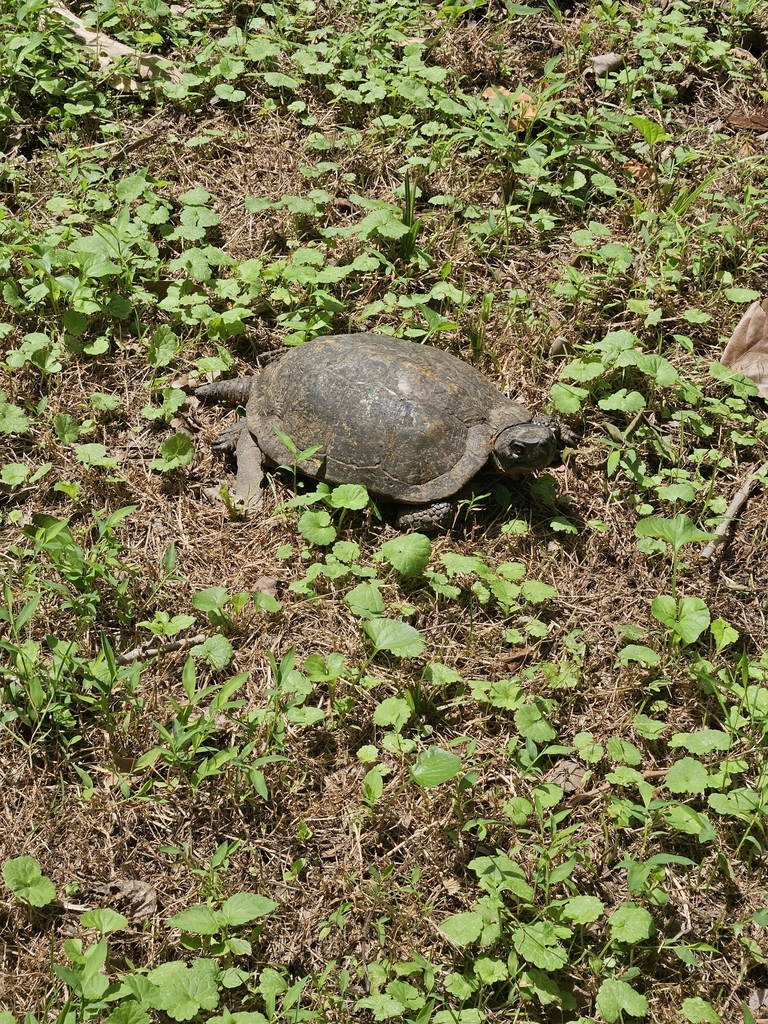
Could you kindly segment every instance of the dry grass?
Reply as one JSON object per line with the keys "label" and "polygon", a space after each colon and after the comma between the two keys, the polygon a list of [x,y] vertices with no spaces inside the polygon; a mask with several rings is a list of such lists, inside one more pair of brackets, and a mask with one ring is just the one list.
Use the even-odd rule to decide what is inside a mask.
{"label": "dry grass", "polygon": [[[470,909],[479,895],[470,860],[521,843],[517,859],[530,875],[545,837],[513,825],[503,808],[510,795],[525,796],[558,765],[557,755],[527,773],[514,753],[520,739],[510,714],[471,699],[463,682],[442,687],[420,682],[425,662],[442,662],[468,679],[500,680],[566,657],[565,637],[578,629],[585,653],[574,687],[552,691],[540,670],[524,681],[528,694],[557,701],[551,713],[560,744],[587,730],[603,745],[614,736],[640,743],[632,722],[639,712],[663,718],[671,735],[717,722],[718,704],[696,684],[684,660],[669,659],[663,680],[655,670],[617,666],[617,628],[629,622],[652,629],[648,603],[671,587],[669,561],[637,552],[632,486],[605,473],[605,415],[594,405],[578,426],[585,436],[577,454],[551,470],[560,499],[553,510],[524,484],[514,487],[508,510],[486,503],[461,515],[454,532],[433,542],[433,569],[442,552],[481,553],[489,566],[514,560],[558,591],[541,615],[551,625],[546,637],[512,647],[502,639],[507,622],[497,606],[478,603],[466,584],[458,601],[439,601],[424,583],[385,582],[384,599],[411,604],[407,618],[428,640],[423,658],[372,662],[373,684],[355,678],[368,656],[359,623],[341,599],[350,586],[327,581],[313,600],[287,589],[304,574],[295,515],[277,510],[290,494],[290,476],[276,472],[257,520],[230,517],[215,494],[233,470],[208,448],[221,425],[220,414],[190,398],[174,424],[196,441],[194,465],[165,476],[149,469],[168,427],[142,419],[153,375],[130,322],[117,325],[109,356],[72,360],[56,375],[0,370],[10,401],[49,404],[26,438],[0,438],[4,461],[54,465],[49,480],[79,480],[80,504],[44,485],[6,501],[1,553],[14,598],[21,599],[30,544],[18,531],[38,514],[67,518],[76,537],[93,542],[91,512],[137,506],[118,534],[126,564],[137,569],[129,589],[134,624],[122,623],[106,589],[98,617],[77,635],[82,655],[94,658],[104,632],[119,655],[148,640],[136,624],[158,611],[195,614],[192,594],[220,585],[233,594],[270,585],[284,604],[277,615],[246,607],[227,632],[235,653],[225,673],[199,668],[201,683],[248,672],[238,708],[222,717],[214,745],[243,742],[242,722],[265,705],[265,692],[275,685],[267,656],[343,653],[352,672],[332,689],[320,682],[312,701],[329,713],[348,697],[348,709],[333,727],[286,728],[282,761],[264,767],[270,796],[266,801],[231,771],[191,787],[188,771],[132,768],[174,716],[170,699],[185,702],[181,673],[188,651],[169,652],[143,662],[137,700],[114,693],[108,706],[81,717],[81,739],[68,753],[13,723],[1,735],[0,861],[30,853],[57,885],[58,902],[42,910],[27,909],[6,892],[0,903],[0,1008],[53,1020],[50,954],[63,963],[62,940],[84,933],[77,920],[85,907],[109,905],[129,916],[130,926],[110,939],[110,971],[155,965],[180,954],[165,919],[198,901],[242,890],[255,891],[279,903],[244,966],[282,965],[291,977],[321,974],[332,960],[352,971],[352,996],[366,993],[369,964],[410,960],[413,949],[440,966],[466,962],[437,927],[447,915]],[[626,853],[641,859],[660,849],[696,860],[697,869],[668,872],[669,903],[654,908],[658,949],[643,947],[637,958],[654,1022],[672,1021],[682,997],[701,993],[716,1003],[725,1021],[738,1019],[744,999],[768,977],[723,924],[745,920],[765,903],[763,848],[739,849],[741,825],[721,829],[707,849],[684,833],[616,825],[606,811],[614,795],[601,764],[581,791],[563,797],[582,859],[572,878],[578,890],[599,896],[610,910],[632,896],[618,862]],[[482,158],[446,164],[422,184],[423,244],[435,262],[426,287],[445,263],[473,300],[460,315],[461,330],[434,342],[471,356],[470,329],[486,292],[496,296],[479,365],[489,378],[535,408],[543,404],[563,365],[545,355],[556,334],[575,344],[631,324],[620,282],[612,320],[599,304],[574,310],[549,290],[578,256],[569,232],[596,216],[611,229],[613,241],[637,239],[627,202],[585,212],[553,199],[562,226],[545,245],[529,225],[486,250],[471,240],[463,224],[425,205],[436,194],[494,207],[512,179]],[[315,230],[283,212],[246,215],[242,198],[306,194],[307,128],[283,111],[253,104],[237,115],[216,107],[134,106],[123,122],[124,140],[151,140],[111,162],[94,155],[106,178],[148,167],[172,200],[199,186],[214,194],[220,223],[209,240],[237,260],[286,253]],[[586,5],[560,20],[543,14],[529,37],[492,12],[473,30],[460,20],[441,35],[430,55],[471,93],[496,83],[535,88],[550,57],[564,54],[574,110],[596,103],[595,89],[583,78],[583,35],[594,23]],[[760,658],[765,645],[765,504],[762,495],[753,499],[735,536],[711,564],[688,557],[680,592],[700,597],[738,630],[748,658]],[[383,796],[372,810],[360,803],[366,767],[355,755],[361,746],[382,741],[372,713],[383,698],[420,691],[419,745],[456,749],[477,778],[462,795],[450,786],[422,790],[408,783],[408,759],[389,755]],[[724,84],[701,77],[675,115],[687,144],[734,161],[734,170],[716,182],[720,192],[737,195],[750,171],[736,162],[758,151],[750,136],[712,144],[708,125],[735,103],[758,103],[762,65],[752,81]],[[338,166],[321,184],[337,198],[325,225],[352,223],[348,197],[356,192],[395,202],[404,158],[400,143],[373,147],[366,140],[337,153]],[[49,429],[54,414],[89,415],[88,396],[98,391],[121,397],[117,413],[100,415],[88,440],[104,443],[118,472],[83,468]],[[668,294],[665,316],[699,304],[715,317],[700,329],[693,355],[678,347],[674,365],[691,376],[715,357],[734,316],[722,297],[696,292],[693,283],[685,294]],[[8,209],[43,232],[56,220],[44,203],[66,187],[56,163],[54,149],[37,148],[19,168],[32,201],[5,194]],[[273,312],[265,309],[229,344],[239,373],[283,340]],[[716,935],[719,955],[703,957],[695,985],[663,939]],[[363,512],[345,520],[345,536],[360,543],[363,566],[395,531]],[[74,636],[78,622],[49,591],[34,622],[33,638]],[[168,380],[192,391],[194,360],[216,350],[190,327]],[[394,284],[380,278],[347,295],[337,329],[357,329],[362,310]],[[593,1013],[596,978],[581,954],[563,972],[584,1014]],[[319,120],[311,129],[337,138],[346,116],[321,92],[307,91],[308,110]],[[671,762],[666,743],[644,743],[641,769],[654,784]],[[744,460],[716,479],[715,490],[725,497],[764,456],[743,448]],[[58,327],[53,310],[43,326],[10,311],[6,348],[16,348],[27,331]],[[127,881],[146,883],[153,912],[133,917],[136,892],[98,888]],[[522,286],[532,299],[527,311],[509,313],[503,295]],[[170,543],[177,551],[176,575],[163,582],[159,566]],[[550,529],[553,514],[567,514],[579,528],[573,537]],[[314,998],[322,1020],[347,1020],[348,1011]],[[207,865],[224,842],[238,844],[218,873]],[[223,134],[201,149],[182,142],[212,127]],[[514,517],[530,522],[525,536],[507,535],[501,526]],[[598,22],[590,52],[617,43]],[[525,1020],[564,1020],[534,1002]],[[727,425],[704,445],[732,451]],[[319,937],[330,916],[345,907],[346,923]],[[490,1020],[510,1020],[501,1000],[486,1007]],[[356,256],[359,243],[341,242],[337,262]],[[763,930],[748,924],[746,930],[768,957]],[[395,329],[397,320],[384,315],[364,328]],[[276,750],[257,729],[256,756]],[[591,945],[598,950],[608,935],[600,922]],[[662,437],[674,440],[676,425],[661,424]],[[360,128],[369,127],[376,109],[360,115]],[[277,556],[284,544],[295,546],[291,560]],[[92,778],[90,796],[77,769]],[[629,183],[642,203],[644,184]]]}

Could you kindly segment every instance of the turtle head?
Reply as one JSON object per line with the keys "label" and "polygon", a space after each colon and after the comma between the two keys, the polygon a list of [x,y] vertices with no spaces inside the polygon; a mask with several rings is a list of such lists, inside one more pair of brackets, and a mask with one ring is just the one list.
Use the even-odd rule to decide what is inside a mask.
{"label": "turtle head", "polygon": [[551,417],[540,416],[524,423],[514,424],[505,428],[497,435],[492,452],[492,457],[499,471],[510,476],[543,468],[551,463],[562,446],[558,421]]}

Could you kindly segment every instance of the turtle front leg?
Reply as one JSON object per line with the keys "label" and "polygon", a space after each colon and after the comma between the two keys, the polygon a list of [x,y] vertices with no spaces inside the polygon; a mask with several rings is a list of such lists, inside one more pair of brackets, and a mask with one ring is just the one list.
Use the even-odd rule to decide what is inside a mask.
{"label": "turtle front leg", "polygon": [[452,525],[457,511],[457,503],[450,501],[442,501],[422,506],[401,506],[395,518],[395,527],[399,530],[411,530],[428,534],[448,531]]}
{"label": "turtle front leg", "polygon": [[235,499],[242,502],[247,510],[254,511],[261,506],[263,499],[263,493],[261,485],[264,478],[263,463],[263,455],[255,439],[248,428],[243,424],[236,442],[237,474],[235,492]]}

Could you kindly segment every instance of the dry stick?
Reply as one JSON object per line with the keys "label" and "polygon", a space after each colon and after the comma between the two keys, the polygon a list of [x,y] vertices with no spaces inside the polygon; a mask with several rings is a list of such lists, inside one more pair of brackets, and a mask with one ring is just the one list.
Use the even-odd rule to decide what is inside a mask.
{"label": "dry stick", "polygon": [[755,486],[759,481],[759,475],[764,474],[768,469],[768,462],[765,462],[754,474],[750,474],[744,481],[728,507],[723,520],[714,531],[715,536],[706,546],[701,553],[701,559],[709,559],[723,540],[725,535]]}
{"label": "dry stick", "polygon": [[121,665],[126,665],[140,657],[150,658],[162,653],[173,652],[184,648],[190,646],[203,643],[206,639],[205,634],[200,634],[196,636],[172,642],[152,648],[145,645],[141,645],[128,652],[118,655],[116,659],[117,663]]}

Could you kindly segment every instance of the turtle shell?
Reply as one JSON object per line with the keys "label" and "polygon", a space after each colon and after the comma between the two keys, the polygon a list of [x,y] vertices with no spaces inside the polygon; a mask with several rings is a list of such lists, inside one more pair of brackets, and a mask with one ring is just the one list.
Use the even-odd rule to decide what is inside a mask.
{"label": "turtle shell", "polygon": [[335,483],[363,483],[372,493],[407,503],[431,502],[453,494],[485,465],[500,429],[532,419],[527,408],[506,398],[474,368],[445,351],[378,334],[362,333],[323,337],[289,350],[254,379],[246,408],[248,426],[262,451],[277,464],[292,465],[294,457],[275,431],[288,435],[299,451],[318,445],[322,447],[314,456],[299,463],[299,468],[309,476]]}

